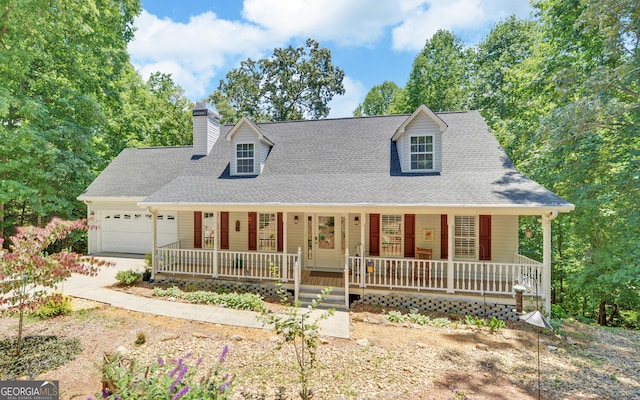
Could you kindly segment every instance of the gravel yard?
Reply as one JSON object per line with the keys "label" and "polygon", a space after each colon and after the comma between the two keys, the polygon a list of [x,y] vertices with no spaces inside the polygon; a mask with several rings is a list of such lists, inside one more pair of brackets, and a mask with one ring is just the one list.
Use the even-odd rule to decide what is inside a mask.
{"label": "gravel yard", "polygon": [[[537,399],[537,337],[535,329],[521,323],[509,324],[494,334],[454,322],[446,327],[425,327],[387,322],[385,317],[374,309],[361,309],[352,311],[352,339],[324,338],[318,352],[317,372],[311,384],[315,399],[452,399],[456,390],[462,399],[462,392],[470,399]],[[119,349],[142,361],[153,362],[159,357],[176,358],[191,352],[204,359],[203,365],[214,365],[225,345],[231,346],[225,366],[235,377],[233,394],[236,399],[275,399],[278,390],[284,390],[287,399],[297,399],[297,378],[290,349],[275,350],[277,338],[272,331],[202,323],[137,313],[76,299],[76,306],[85,310],[46,321],[28,321],[24,332],[31,335],[57,335],[80,338],[85,349],[75,360],[56,370],[44,374],[39,378],[60,380],[62,399],[85,399],[96,394],[101,389],[99,368],[103,354]],[[542,399],[640,399],[640,334],[636,332],[602,329],[575,322],[566,322],[562,328],[567,337],[545,333],[541,335],[541,359]],[[17,319],[5,317],[0,320],[2,339],[16,334]],[[139,332],[144,332],[147,342],[140,346],[134,345]]]}

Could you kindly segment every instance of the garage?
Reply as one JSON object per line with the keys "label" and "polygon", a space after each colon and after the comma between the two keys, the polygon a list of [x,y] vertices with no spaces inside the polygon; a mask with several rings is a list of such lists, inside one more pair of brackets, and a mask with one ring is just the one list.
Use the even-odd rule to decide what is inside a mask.
{"label": "garage", "polygon": [[[101,252],[108,252],[142,254],[150,253],[152,248],[152,231],[153,223],[151,214],[142,212],[109,212],[102,215],[101,220],[100,234],[101,238]],[[157,242],[159,246],[177,241],[177,218],[176,214],[170,213],[158,214],[157,225]]]}

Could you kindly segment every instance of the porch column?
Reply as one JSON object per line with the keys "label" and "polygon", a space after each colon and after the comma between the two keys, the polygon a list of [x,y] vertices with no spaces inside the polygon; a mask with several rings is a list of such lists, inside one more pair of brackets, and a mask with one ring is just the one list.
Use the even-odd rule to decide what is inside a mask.
{"label": "porch column", "polygon": [[152,217],[152,279],[155,279],[155,275],[157,271],[157,211],[151,211]]}
{"label": "porch column", "polygon": [[454,247],[453,243],[454,239],[454,232],[455,214],[449,214],[447,215],[448,247],[447,274],[447,293],[454,293],[454,259],[453,261],[454,253]]}
{"label": "porch column", "polygon": [[218,258],[219,239],[221,234],[220,227],[220,211],[216,211],[214,214],[214,219],[213,223],[215,231],[214,237],[213,250],[213,278],[217,278],[219,273]]}
{"label": "porch column", "polygon": [[366,214],[362,212],[360,215],[360,220],[361,232],[360,230],[361,237],[360,235],[361,252],[362,254],[360,255],[361,259],[360,264],[360,287],[365,287],[366,272],[365,257],[365,246],[366,224]]}
{"label": "porch column", "polygon": [[540,284],[542,285],[544,296],[545,294],[544,311],[548,314],[550,314],[551,308],[551,267],[552,261],[551,232],[551,221],[557,217],[558,211],[554,211],[542,216],[543,240],[543,271]]}
{"label": "porch column", "polygon": [[288,274],[288,258],[287,254],[288,244],[288,212],[283,212],[283,248],[282,271],[282,281],[285,282],[289,281]]}

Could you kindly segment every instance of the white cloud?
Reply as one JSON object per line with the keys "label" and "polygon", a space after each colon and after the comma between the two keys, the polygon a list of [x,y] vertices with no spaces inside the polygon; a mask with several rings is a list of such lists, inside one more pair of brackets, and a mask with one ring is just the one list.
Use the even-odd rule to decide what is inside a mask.
{"label": "white cloud", "polygon": [[345,76],[343,80],[343,84],[345,88],[345,94],[340,96],[335,96],[329,104],[330,108],[331,108],[329,116],[331,118],[349,117],[353,116],[353,111],[355,110],[366,94],[364,85],[359,81],[353,79],[347,76]]}
{"label": "white cloud", "polygon": [[218,19],[214,13],[208,12],[191,18],[187,24],[179,23],[166,19],[161,19],[145,11],[134,22],[138,29],[134,40],[130,43],[128,48],[133,63],[141,72],[146,80],[151,72],[159,71],[172,74],[175,81],[183,87],[190,98],[200,98],[208,95],[207,90],[211,80],[220,71],[239,60],[249,57],[261,57],[265,49],[276,47],[281,43],[276,42],[261,28],[243,22]]}
{"label": "white cloud", "polygon": [[526,18],[531,9],[527,1],[519,0],[430,0],[419,6],[398,26],[392,31],[393,43],[393,49],[401,51],[418,51],[422,49],[426,41],[439,29],[446,29],[454,32],[474,30],[486,28],[503,19],[514,14],[522,18]]}

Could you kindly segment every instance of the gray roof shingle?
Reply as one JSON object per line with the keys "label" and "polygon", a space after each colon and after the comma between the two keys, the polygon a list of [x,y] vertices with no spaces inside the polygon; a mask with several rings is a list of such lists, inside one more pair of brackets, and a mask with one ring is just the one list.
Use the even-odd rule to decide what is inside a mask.
{"label": "gray roof shingle", "polygon": [[221,135],[208,156],[191,160],[191,147],[128,149],[122,152],[85,191],[80,198],[103,197],[145,197],[143,204],[179,203],[186,204],[223,204],[338,205],[479,206],[550,207],[571,208],[570,204],[517,171],[478,112],[437,113],[449,126],[443,137],[442,172],[438,174],[402,174],[391,137],[408,116],[400,115],[256,124],[274,144],[260,176],[239,178],[229,176],[229,163],[232,153],[231,144],[223,139],[232,126],[221,126]]}

